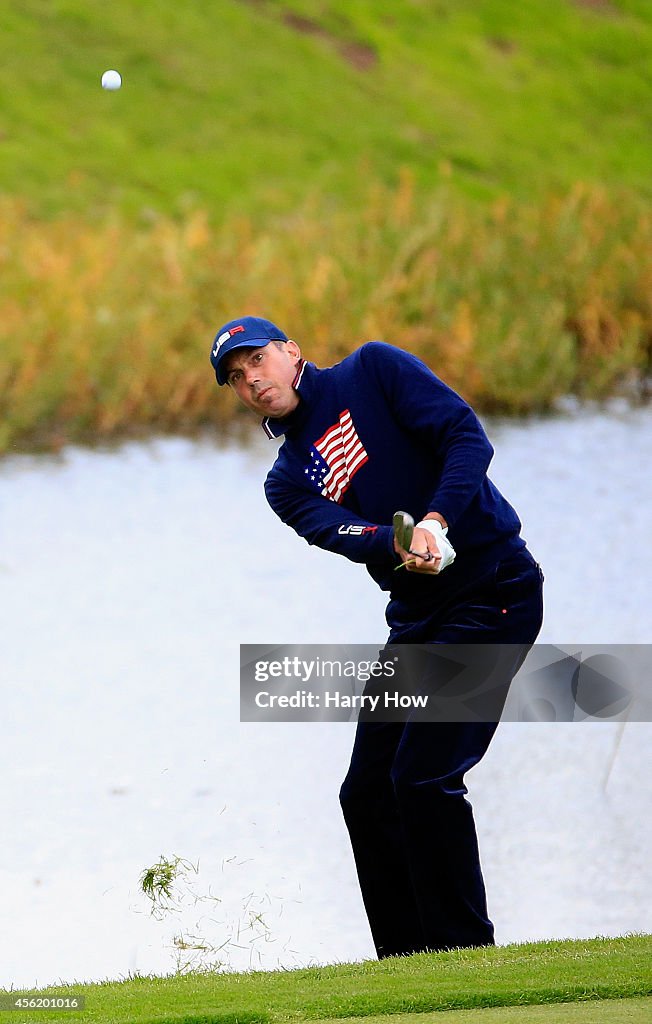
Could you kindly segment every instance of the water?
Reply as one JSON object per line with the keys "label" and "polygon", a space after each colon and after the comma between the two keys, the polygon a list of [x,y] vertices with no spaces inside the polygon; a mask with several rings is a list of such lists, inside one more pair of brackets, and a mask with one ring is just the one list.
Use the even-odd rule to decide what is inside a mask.
{"label": "water", "polygon": [[[222,956],[232,967],[294,965],[360,959],[374,955],[336,795],[351,753],[351,725],[238,723],[238,645],[242,643],[380,643],[384,638],[383,597],[360,567],[308,546],[278,521],[265,504],[260,484],[275,448],[260,434],[248,445],[165,439],[100,452],[71,448],[57,458],[18,456],[0,463],[0,584],[3,630],[0,814],[2,818],[0,986],[42,985],[175,970],[174,935],[195,933],[214,946],[233,938]],[[483,762],[469,777],[497,941],[652,931],[650,725],[595,725],[505,724]],[[520,512],[527,541],[546,572],[546,618],[541,640],[556,643],[650,643],[652,411],[613,406],[608,411],[573,411],[554,419],[489,425],[496,453],[491,475]],[[199,902],[187,894],[180,912],[156,921],[138,887],[139,874],[162,856],[177,854],[200,866],[188,881]],[[265,926],[246,927],[250,913],[262,913]]]}

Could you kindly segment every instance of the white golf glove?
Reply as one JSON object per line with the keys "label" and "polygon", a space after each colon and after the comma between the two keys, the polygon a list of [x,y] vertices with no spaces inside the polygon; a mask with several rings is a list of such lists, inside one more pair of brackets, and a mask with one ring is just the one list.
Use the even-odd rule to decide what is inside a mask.
{"label": "white golf glove", "polygon": [[445,568],[453,562],[456,556],[456,552],[447,538],[448,527],[443,527],[439,521],[434,519],[426,519],[417,523],[417,527],[428,531],[435,539],[441,558],[437,572],[437,574],[441,573]]}

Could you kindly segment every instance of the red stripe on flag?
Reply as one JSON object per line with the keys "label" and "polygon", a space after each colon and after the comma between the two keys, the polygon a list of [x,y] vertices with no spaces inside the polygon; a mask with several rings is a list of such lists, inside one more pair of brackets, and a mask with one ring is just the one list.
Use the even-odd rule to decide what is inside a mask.
{"label": "red stripe on flag", "polygon": [[319,440],[314,443],[314,447],[329,467],[329,471],[323,479],[321,493],[338,503],[350,485],[353,476],[368,460],[368,456],[356,431],[349,410],[347,409],[340,414],[339,421],[327,429]]}

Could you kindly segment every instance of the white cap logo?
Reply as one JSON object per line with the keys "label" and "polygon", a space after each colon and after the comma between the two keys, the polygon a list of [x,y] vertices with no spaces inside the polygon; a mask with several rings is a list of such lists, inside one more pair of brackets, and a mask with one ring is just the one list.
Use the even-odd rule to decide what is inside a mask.
{"label": "white cap logo", "polygon": [[213,357],[217,356],[219,350],[223,343],[231,337],[231,331],[226,331],[221,334],[216,340],[215,346],[212,353]]}
{"label": "white cap logo", "polygon": [[215,346],[212,353],[214,359],[217,355],[221,346],[235,334],[240,332],[244,332],[245,328],[241,325],[240,325],[229,330],[225,331],[216,339]]}

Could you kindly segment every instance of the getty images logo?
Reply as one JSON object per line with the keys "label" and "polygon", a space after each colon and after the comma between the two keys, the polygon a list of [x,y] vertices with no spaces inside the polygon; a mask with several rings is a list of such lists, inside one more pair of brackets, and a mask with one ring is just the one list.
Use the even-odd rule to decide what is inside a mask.
{"label": "getty images logo", "polygon": [[374,533],[378,528],[377,526],[364,526],[357,524],[342,524],[338,529],[338,534],[343,535],[359,536],[368,533]]}

